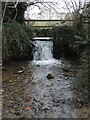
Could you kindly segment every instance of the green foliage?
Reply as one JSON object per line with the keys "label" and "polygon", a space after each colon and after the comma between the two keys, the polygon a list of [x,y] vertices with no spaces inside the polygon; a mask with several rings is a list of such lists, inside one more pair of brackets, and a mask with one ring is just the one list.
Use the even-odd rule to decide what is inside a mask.
{"label": "green foliage", "polygon": [[64,44],[68,45],[73,43],[74,42],[74,38],[75,32],[73,28],[68,26],[64,26],[60,27],[54,27],[52,30],[52,34],[54,42],[60,45]]}
{"label": "green foliage", "polygon": [[86,48],[87,50],[90,45],[90,39],[85,39],[81,37],[76,36],[76,39],[73,45],[73,49],[78,53],[76,54],[82,55],[83,52],[86,51]]}
{"label": "green foliage", "polygon": [[26,32],[29,37],[29,38],[31,41],[34,36],[33,31],[31,27],[27,26],[24,24],[21,25],[23,30]]}
{"label": "green foliage", "polygon": [[[52,29],[52,34],[54,43],[59,46],[59,48],[63,46],[64,45],[65,45],[64,50],[66,47],[70,48],[70,50],[74,53],[72,54],[77,53],[77,56],[78,54],[81,60],[81,64],[80,67],[77,72],[76,78],[73,83],[73,87],[74,89],[78,94],[82,103],[87,103],[88,101],[88,81],[89,77],[88,79],[89,74],[90,58],[90,49],[89,51],[90,45],[90,39],[86,39],[79,35],[77,31],[71,27],[67,26],[62,26],[64,27],[56,27]],[[54,48],[57,49],[57,48],[58,47]]]}
{"label": "green foliage", "polygon": [[24,2],[20,2],[17,6],[17,12],[16,21],[20,23],[23,23],[25,19],[24,18],[24,13],[27,7],[27,4]]}
{"label": "green foliage", "polygon": [[90,59],[90,49],[89,51],[90,45],[90,39],[82,39],[81,41],[77,41],[76,43],[76,47],[81,55],[81,65],[77,73],[76,78],[76,79],[73,83],[73,89],[74,87],[75,91],[78,91],[78,93],[82,102],[83,103],[87,103],[88,101],[88,87],[89,79],[89,75],[90,61],[89,63]]}
{"label": "green foliage", "polygon": [[33,34],[32,30],[29,28],[28,28],[24,25],[20,25],[19,23],[15,22],[6,22],[8,23],[4,23],[3,26],[3,31],[2,44],[3,52],[2,57],[3,55],[3,61],[9,60],[13,58],[14,59],[23,58],[21,57],[26,57],[27,55],[27,53],[30,41],[31,41]]}
{"label": "green foliage", "polygon": [[89,68],[88,67],[89,65],[88,61],[90,60],[90,55],[88,56],[87,52],[84,52],[82,57],[81,58],[81,65],[77,73],[75,81],[73,83],[73,87],[75,91],[77,91],[79,96],[82,103],[87,103],[88,101],[88,82],[89,70],[88,72]]}

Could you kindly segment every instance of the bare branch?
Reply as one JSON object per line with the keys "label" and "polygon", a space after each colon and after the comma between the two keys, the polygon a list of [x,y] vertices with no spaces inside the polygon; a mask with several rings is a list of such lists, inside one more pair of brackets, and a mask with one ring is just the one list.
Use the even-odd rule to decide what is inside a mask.
{"label": "bare branch", "polygon": [[72,6],[74,10],[75,12],[76,10],[76,9],[73,1],[71,0]]}
{"label": "bare branch", "polygon": [[71,15],[72,18],[72,13],[69,8],[67,2],[64,0],[63,0],[68,10]]}
{"label": "bare branch", "polygon": [[3,24],[3,21],[5,14],[7,6],[8,0],[7,0],[5,4],[5,5],[2,16],[2,20],[1,20]]}
{"label": "bare branch", "polygon": [[78,6],[75,0],[73,0],[74,3],[76,7],[77,10],[78,8]]}
{"label": "bare branch", "polygon": [[54,9],[55,12],[59,14],[57,10],[54,8],[48,3],[47,4],[53,9]]}
{"label": "bare branch", "polygon": [[16,8],[19,2],[19,0],[17,0],[16,5],[15,3],[15,8]]}
{"label": "bare branch", "polygon": [[14,21],[16,19],[17,15],[17,7],[16,8],[15,7],[16,13],[13,19]]}

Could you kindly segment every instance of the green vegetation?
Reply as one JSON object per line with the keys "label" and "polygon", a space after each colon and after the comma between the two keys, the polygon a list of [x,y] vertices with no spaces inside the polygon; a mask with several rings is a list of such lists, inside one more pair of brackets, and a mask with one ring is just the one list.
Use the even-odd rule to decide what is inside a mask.
{"label": "green vegetation", "polygon": [[[7,61],[20,59],[24,59],[28,57],[30,57],[29,51],[30,52],[31,52],[32,46],[31,41],[33,37],[33,32],[31,28],[25,25],[24,16],[24,11],[25,11],[27,7],[27,3],[23,2],[18,3],[15,8],[15,4],[12,2],[3,2],[2,4],[3,18],[2,36],[2,51],[3,51],[2,55],[3,61]],[[4,13],[5,11],[5,15]]]}
{"label": "green vegetation", "polygon": [[58,58],[62,56],[61,54],[63,54],[63,57],[72,57],[77,53],[74,51],[74,47],[73,46],[76,39],[75,38],[75,33],[76,33],[73,27],[69,26],[57,26],[59,27],[55,27],[52,29],[52,33],[54,45],[54,57]]}
{"label": "green vegetation", "polygon": [[64,44],[69,45],[73,43],[74,42],[74,38],[75,32],[73,28],[68,26],[64,26],[60,27],[54,27],[52,30],[53,41],[57,44],[62,45]]}
{"label": "green vegetation", "polygon": [[2,41],[3,51],[2,49],[3,53],[2,55],[3,57],[3,61],[5,61],[13,59],[20,59],[24,58],[28,56],[28,53],[30,45],[31,39],[32,41],[33,34],[32,30],[28,27],[25,26],[27,25],[20,24],[14,21],[12,22],[8,22],[3,24],[3,34]]}
{"label": "green vegetation", "polygon": [[89,71],[88,73],[90,62],[89,64],[90,58],[90,50],[89,52],[90,44],[90,39],[87,39],[82,36],[79,36],[75,29],[72,27],[67,26],[64,26],[60,27],[56,27],[52,29],[52,35],[54,39],[53,40],[56,47],[55,46],[56,52],[56,53],[61,54],[60,52],[61,49],[57,49],[63,47],[63,51],[61,51],[61,52],[65,52],[66,54],[65,56],[69,54],[70,55],[69,57],[73,55],[77,55],[73,57],[75,58],[73,59],[77,59],[77,56],[80,60],[80,65],[76,75],[76,78],[73,83],[73,88],[77,94],[80,98],[80,99],[83,104],[88,102],[88,83]]}
{"label": "green vegetation", "polygon": [[55,27],[51,30],[52,29],[34,29],[32,32],[32,29],[24,24],[24,11],[26,10],[27,6],[27,4],[23,2],[24,3],[18,3],[16,9],[13,4],[13,1],[11,4],[9,1],[6,7],[6,11],[5,8],[6,3],[3,2],[2,6],[3,10],[3,14],[5,10],[5,13],[3,21],[3,25],[2,32],[3,36],[2,37],[2,41],[3,61],[6,61],[20,59],[24,59],[27,57],[28,57],[29,50],[33,49],[32,48],[31,41],[34,35],[32,34],[35,33],[37,34],[34,36],[51,36],[53,37],[54,47],[54,54],[59,54],[54,56],[57,58],[59,57],[57,56],[64,52],[70,57],[76,55],[76,59],[78,55],[81,62],[81,64],[79,68],[76,76],[76,80],[74,80],[73,85],[74,90],[79,93],[81,101],[84,103],[87,103],[88,99],[88,78],[89,74],[88,72],[90,64],[89,62],[90,60],[90,50],[89,52],[90,44],[90,38],[83,37],[84,32],[88,25],[86,25],[85,27],[84,22],[87,22],[87,16],[90,14],[86,11],[89,9],[90,4],[85,8],[84,13],[86,16],[85,15],[83,19],[82,17],[84,16],[81,14],[74,14],[74,17],[75,21],[73,22],[73,26],[61,26]]}
{"label": "green vegetation", "polygon": [[78,52],[79,50],[81,53],[81,58],[80,56],[81,60],[81,64],[79,69],[78,70],[76,77],[76,79],[73,83],[73,87],[75,91],[78,95],[80,99],[82,104],[87,104],[88,102],[88,90],[89,76],[89,70],[90,62],[89,64],[90,58],[90,50],[89,52],[90,44],[90,40],[82,40],[84,41],[77,43],[80,45],[77,45]]}

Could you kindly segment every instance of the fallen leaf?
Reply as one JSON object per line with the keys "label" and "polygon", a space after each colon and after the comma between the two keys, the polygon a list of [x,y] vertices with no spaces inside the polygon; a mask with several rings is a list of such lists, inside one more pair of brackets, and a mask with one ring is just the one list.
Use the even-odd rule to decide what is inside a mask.
{"label": "fallen leaf", "polygon": [[29,100],[25,101],[28,103],[31,103],[31,101]]}
{"label": "fallen leaf", "polygon": [[26,110],[30,110],[30,107],[26,107]]}

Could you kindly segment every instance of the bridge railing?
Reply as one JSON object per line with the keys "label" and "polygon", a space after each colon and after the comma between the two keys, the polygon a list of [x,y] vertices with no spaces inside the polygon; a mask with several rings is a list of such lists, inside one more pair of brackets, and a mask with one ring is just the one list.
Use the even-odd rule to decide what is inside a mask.
{"label": "bridge railing", "polygon": [[41,28],[45,27],[43,28],[49,28],[47,27],[51,28],[55,26],[59,26],[63,24],[70,25],[72,25],[73,21],[74,20],[26,20],[25,23],[30,26],[33,27],[37,27]]}

